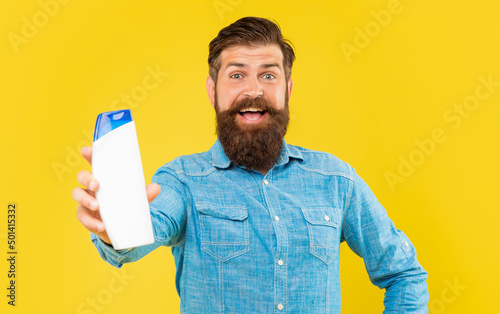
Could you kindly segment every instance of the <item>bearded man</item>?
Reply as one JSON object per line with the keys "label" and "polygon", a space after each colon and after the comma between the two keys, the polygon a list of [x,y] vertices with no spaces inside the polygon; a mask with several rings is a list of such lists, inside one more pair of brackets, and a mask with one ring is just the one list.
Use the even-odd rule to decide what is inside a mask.
{"label": "bearded man", "polygon": [[[293,49],[276,24],[266,19],[247,17],[225,27],[209,45],[209,75],[206,84],[209,100],[216,111],[218,139],[209,151],[177,158],[158,169],[147,189],[155,240],[153,244],[125,250],[113,250],[100,217],[94,193],[99,187],[97,180],[87,171],[79,172],[78,179],[87,189],[77,188],[72,193],[78,203],[77,218],[92,234],[92,240],[102,258],[115,267],[138,260],[159,246],[170,246],[175,259],[176,269],[176,287],[181,300],[181,313],[340,313],[339,251],[341,242],[346,241],[351,249],[363,258],[371,281],[385,290],[385,309],[391,313],[426,313],[428,299],[427,274],[417,261],[415,248],[403,232],[397,229],[366,184],[349,165],[330,154],[287,144],[284,139],[289,119],[288,103],[292,90],[291,68],[295,58]],[[84,148],[81,154],[90,161],[92,149]]]}

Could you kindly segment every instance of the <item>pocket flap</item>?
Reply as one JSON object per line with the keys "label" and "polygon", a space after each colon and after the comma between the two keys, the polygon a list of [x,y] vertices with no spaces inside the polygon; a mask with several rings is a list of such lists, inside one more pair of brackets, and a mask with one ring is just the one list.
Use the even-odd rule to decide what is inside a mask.
{"label": "pocket flap", "polygon": [[302,208],[302,211],[305,218],[310,224],[317,225],[321,225],[333,227],[338,228],[341,222],[341,210],[334,208]]}
{"label": "pocket flap", "polygon": [[244,207],[239,206],[232,207],[224,206],[209,204],[196,204],[197,211],[203,214],[225,219],[240,221],[244,220],[248,218],[248,210]]}

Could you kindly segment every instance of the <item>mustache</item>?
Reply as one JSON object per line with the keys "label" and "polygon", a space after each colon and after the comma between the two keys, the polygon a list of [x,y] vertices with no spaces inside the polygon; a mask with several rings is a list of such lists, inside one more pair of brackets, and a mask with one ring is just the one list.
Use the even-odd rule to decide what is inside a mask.
{"label": "mustache", "polygon": [[260,111],[265,111],[272,115],[280,112],[280,110],[273,107],[265,98],[261,97],[254,98],[245,98],[239,101],[234,102],[229,109],[225,110],[225,115],[234,115],[239,114],[239,112],[250,108],[254,108]]}

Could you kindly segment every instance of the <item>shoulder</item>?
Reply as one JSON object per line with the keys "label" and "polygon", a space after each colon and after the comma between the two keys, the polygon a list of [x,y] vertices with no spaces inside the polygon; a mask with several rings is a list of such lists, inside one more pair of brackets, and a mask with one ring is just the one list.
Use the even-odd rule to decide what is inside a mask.
{"label": "shoulder", "polygon": [[206,152],[198,153],[187,155],[183,155],[176,157],[176,158],[160,167],[157,171],[156,174],[167,172],[168,173],[179,175],[183,174],[188,175],[200,176],[207,175],[215,170],[212,164],[212,160],[210,152]]}
{"label": "shoulder", "polygon": [[321,151],[314,150],[294,145],[286,144],[289,146],[289,150],[294,154],[302,156],[303,160],[299,160],[297,165],[304,170],[309,171],[316,172],[320,174],[332,176],[341,176],[353,181],[355,172],[352,166],[330,153]]}

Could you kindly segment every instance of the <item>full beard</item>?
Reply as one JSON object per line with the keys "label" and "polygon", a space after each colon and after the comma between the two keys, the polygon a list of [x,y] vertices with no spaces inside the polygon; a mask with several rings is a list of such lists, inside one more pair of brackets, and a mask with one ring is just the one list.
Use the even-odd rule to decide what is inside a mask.
{"label": "full beard", "polygon": [[[250,169],[258,170],[263,169],[270,169],[278,159],[280,155],[289,120],[288,93],[285,94],[285,105],[284,109],[276,109],[267,101],[263,97],[251,98],[246,98],[238,102],[233,103],[229,109],[220,112],[216,100],[215,105],[217,126],[216,131],[220,142],[227,157],[235,164]],[[239,112],[248,108],[255,108],[267,115],[262,122],[255,124],[244,124],[240,122]]]}

